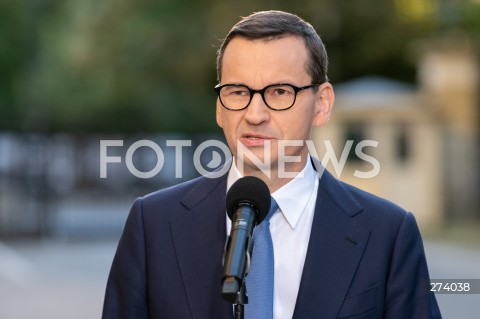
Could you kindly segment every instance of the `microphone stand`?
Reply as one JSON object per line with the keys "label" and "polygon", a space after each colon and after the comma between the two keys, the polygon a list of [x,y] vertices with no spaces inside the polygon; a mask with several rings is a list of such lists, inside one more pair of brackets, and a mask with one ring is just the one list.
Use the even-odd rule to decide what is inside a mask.
{"label": "microphone stand", "polygon": [[248,296],[246,292],[246,284],[244,279],[236,298],[234,305],[234,318],[237,319],[244,319],[244,305],[249,303],[248,302]]}
{"label": "microphone stand", "polygon": [[241,286],[235,277],[227,277],[224,281],[222,285],[222,294],[224,299],[232,303],[234,307],[234,319],[244,319],[244,305],[248,303],[248,296],[246,290],[246,286],[245,279],[242,279],[242,283]]}

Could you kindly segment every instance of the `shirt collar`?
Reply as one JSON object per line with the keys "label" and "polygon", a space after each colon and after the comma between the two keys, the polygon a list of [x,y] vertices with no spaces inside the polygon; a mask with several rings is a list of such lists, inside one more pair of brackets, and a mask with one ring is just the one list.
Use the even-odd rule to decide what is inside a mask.
{"label": "shirt collar", "polygon": [[[310,156],[309,156],[305,166],[297,176],[289,182],[271,194],[271,195],[276,201],[285,219],[293,230],[294,229],[303,213],[312,194],[315,188],[315,182],[318,177],[313,167]],[[227,191],[232,184],[243,176],[235,165],[235,160],[233,160],[232,165],[229,171],[227,182]]]}

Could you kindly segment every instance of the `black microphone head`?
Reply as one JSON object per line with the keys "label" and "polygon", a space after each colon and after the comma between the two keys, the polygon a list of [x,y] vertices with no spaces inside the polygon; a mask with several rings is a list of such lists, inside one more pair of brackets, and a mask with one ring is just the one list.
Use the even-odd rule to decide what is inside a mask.
{"label": "black microphone head", "polygon": [[246,176],[236,181],[229,189],[226,196],[226,201],[227,213],[230,219],[232,219],[235,211],[240,205],[245,204],[254,206],[258,214],[256,220],[257,224],[261,223],[267,215],[270,208],[271,201],[270,192],[266,184],[259,178],[252,176]]}

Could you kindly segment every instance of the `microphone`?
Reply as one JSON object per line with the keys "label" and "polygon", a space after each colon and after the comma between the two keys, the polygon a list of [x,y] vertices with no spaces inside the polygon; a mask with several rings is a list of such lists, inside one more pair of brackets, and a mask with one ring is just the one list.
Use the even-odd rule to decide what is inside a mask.
{"label": "microphone", "polygon": [[243,286],[245,276],[248,272],[253,246],[253,241],[252,236],[254,227],[262,222],[268,213],[271,201],[270,192],[267,186],[261,179],[251,176],[246,176],[236,181],[230,188],[226,196],[226,200],[227,214],[232,221],[232,225],[230,235],[227,239],[223,262],[224,267],[222,283],[222,296],[226,300],[236,304],[240,291]]}

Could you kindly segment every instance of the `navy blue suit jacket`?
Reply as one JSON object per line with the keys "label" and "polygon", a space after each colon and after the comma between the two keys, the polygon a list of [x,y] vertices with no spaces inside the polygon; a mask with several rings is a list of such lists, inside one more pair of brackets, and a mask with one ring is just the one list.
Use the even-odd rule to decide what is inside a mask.
{"label": "navy blue suit jacket", "polygon": [[[391,203],[341,182],[323,170],[320,180],[311,234],[295,310],[294,317],[302,319],[313,318],[388,318],[392,319],[441,318],[434,295],[423,285],[429,278],[422,240],[413,215]],[[226,237],[226,213],[225,200],[227,175],[213,179],[202,177],[148,195],[135,201],[122,234],[112,266],[107,286],[103,314],[103,319],[134,318],[178,319],[189,318],[210,319],[233,318],[232,306],[221,298],[222,259]]]}

